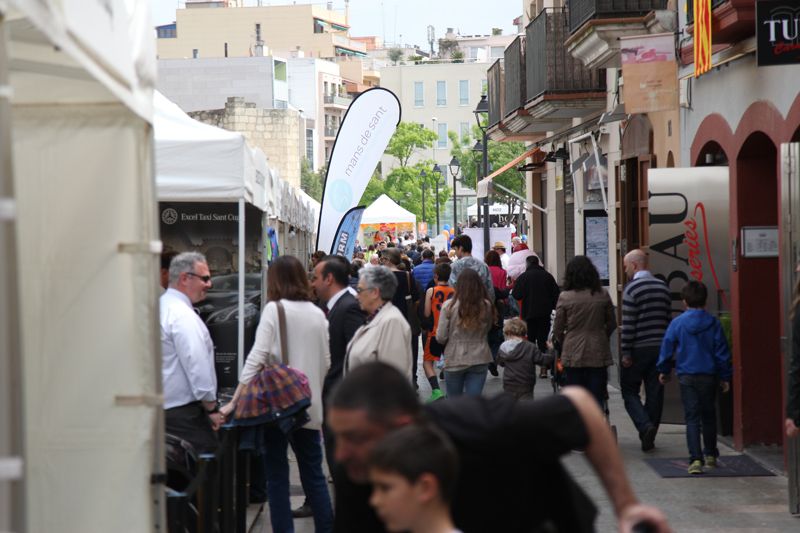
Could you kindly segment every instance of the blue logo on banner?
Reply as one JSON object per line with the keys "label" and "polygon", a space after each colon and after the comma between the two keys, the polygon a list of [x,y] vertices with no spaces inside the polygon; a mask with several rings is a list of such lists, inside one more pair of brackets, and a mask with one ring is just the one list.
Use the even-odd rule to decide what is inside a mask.
{"label": "blue logo on banner", "polygon": [[331,204],[337,211],[344,212],[351,207],[353,198],[353,193],[351,185],[343,180],[339,179],[332,182],[329,187],[327,194],[330,194]]}
{"label": "blue logo on banner", "polygon": [[346,213],[340,222],[332,248],[331,253],[335,255],[339,255],[349,259],[352,257],[361,222],[362,217],[365,207],[359,206],[352,209]]}

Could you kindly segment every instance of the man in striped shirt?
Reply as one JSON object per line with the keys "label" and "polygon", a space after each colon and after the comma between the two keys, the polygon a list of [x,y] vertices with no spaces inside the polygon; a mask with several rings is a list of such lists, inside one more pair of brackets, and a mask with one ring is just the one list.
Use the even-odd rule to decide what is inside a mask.
{"label": "man in striped shirt", "polygon": [[[663,336],[670,320],[671,308],[671,299],[668,287],[664,282],[652,275],[648,269],[648,257],[642,250],[636,249],[624,256],[624,266],[627,277],[631,280],[626,286],[623,294],[621,340],[621,389],[625,407],[639,433],[642,451],[652,451],[661,416],[663,405],[663,386],[659,383],[656,365]],[[643,382],[645,391],[645,404],[641,402],[640,391]]]}

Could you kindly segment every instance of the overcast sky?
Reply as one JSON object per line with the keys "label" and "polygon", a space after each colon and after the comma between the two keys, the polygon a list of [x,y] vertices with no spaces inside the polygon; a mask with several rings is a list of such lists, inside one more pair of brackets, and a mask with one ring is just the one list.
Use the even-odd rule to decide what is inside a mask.
{"label": "overcast sky", "polygon": [[[350,14],[351,36],[364,36],[375,35],[383,37],[387,43],[416,44],[427,50],[427,25],[433,25],[436,39],[443,37],[449,26],[464,35],[489,34],[494,26],[501,28],[504,34],[517,32],[511,21],[522,13],[522,1],[516,0],[350,0]],[[185,5],[183,1],[173,0],[150,0],[151,13],[155,26],[174,21],[176,7]],[[293,2],[289,0],[262,0],[262,5],[284,5],[290,3],[309,3],[324,4],[327,2],[311,2],[304,0]],[[333,0],[333,8],[344,10],[344,0]],[[257,0],[245,0],[245,5],[257,5]]]}

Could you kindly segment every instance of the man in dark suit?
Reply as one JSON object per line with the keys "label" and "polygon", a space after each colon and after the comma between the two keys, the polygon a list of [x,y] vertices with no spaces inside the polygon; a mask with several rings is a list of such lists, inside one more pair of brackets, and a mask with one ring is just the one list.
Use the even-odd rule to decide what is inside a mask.
{"label": "man in dark suit", "polygon": [[511,295],[518,300],[522,300],[521,316],[527,323],[529,340],[536,343],[543,352],[546,348],[546,342],[550,327],[550,319],[552,310],[556,308],[560,290],[554,278],[541,266],[537,256],[533,255],[526,258],[527,270],[516,279]]}
{"label": "man in dark suit", "polygon": [[[321,303],[325,305],[329,326],[329,342],[331,358],[331,365],[324,382],[322,394],[323,405],[327,407],[327,398],[337,383],[342,379],[343,367],[347,346],[357,329],[364,324],[366,318],[349,286],[349,263],[344,257],[328,255],[321,259],[314,269],[312,285]],[[330,468],[333,460],[333,439],[325,424],[323,428],[327,460]]]}

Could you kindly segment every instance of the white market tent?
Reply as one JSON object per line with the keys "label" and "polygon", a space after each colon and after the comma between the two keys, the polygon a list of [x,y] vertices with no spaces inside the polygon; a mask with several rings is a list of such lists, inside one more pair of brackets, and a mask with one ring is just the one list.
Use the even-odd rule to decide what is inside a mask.
{"label": "white market tent", "polygon": [[384,193],[369,206],[365,210],[362,217],[361,224],[394,223],[407,222],[416,223],[416,215],[405,209],[398,204]]}
{"label": "white market tent", "polygon": [[154,40],[145,2],[60,0],[41,1],[7,0],[0,3],[0,257],[0,434],[0,531],[142,531],[163,530],[163,486],[151,483],[152,474],[163,471],[163,448],[158,297],[158,234],[152,166],[152,88],[155,77]]}

